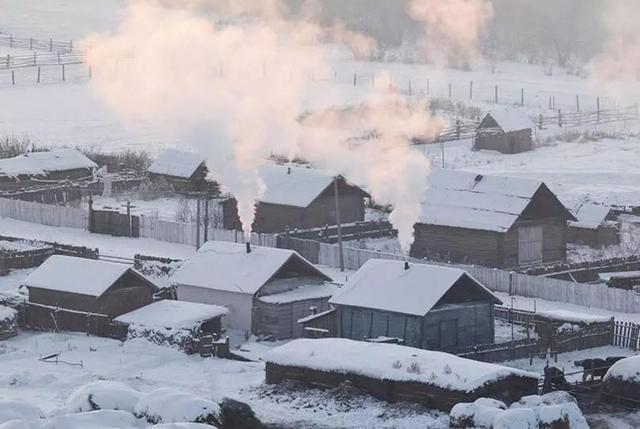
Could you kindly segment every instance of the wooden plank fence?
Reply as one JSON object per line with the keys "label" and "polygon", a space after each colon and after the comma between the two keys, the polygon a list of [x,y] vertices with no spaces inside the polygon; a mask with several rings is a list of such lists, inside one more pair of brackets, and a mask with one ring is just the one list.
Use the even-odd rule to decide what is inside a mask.
{"label": "wooden plank fence", "polygon": [[613,332],[612,345],[620,347],[627,348],[637,351],[640,349],[639,339],[640,333],[640,325],[635,323],[627,322],[615,322]]}
{"label": "wooden plank fence", "polygon": [[10,48],[16,48],[34,50],[53,52],[70,52],[77,51],[77,46],[74,45],[73,41],[63,41],[55,40],[51,38],[47,40],[42,39],[26,38],[16,37],[10,34],[0,34],[0,46],[6,46]]}
{"label": "wooden plank fence", "polygon": [[89,214],[85,209],[62,206],[50,205],[13,199],[0,198],[0,217],[5,217],[22,221],[29,222],[58,227],[66,227],[80,229],[88,229]]}

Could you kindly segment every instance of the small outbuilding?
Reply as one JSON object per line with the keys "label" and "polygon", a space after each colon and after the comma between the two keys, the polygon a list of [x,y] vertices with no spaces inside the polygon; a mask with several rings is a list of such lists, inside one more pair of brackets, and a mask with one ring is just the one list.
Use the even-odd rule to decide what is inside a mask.
{"label": "small outbuilding", "polygon": [[473,150],[492,150],[500,152],[504,154],[514,154],[532,150],[533,148],[533,130],[535,126],[525,111],[514,109],[497,109],[489,112],[484,118],[476,130],[474,138]]}
{"label": "small outbuilding", "polygon": [[[299,166],[275,165],[267,165],[260,168],[258,173],[265,186],[265,191],[256,205],[256,214],[252,232],[271,233],[283,232],[288,229],[305,229],[337,224],[334,180],[337,175],[327,171]],[[338,200],[341,222],[346,224],[364,220],[366,191],[350,183],[342,176],[338,176]],[[240,230],[241,226],[237,211],[237,202],[233,197],[223,203],[224,228]]]}
{"label": "small outbuilding", "polygon": [[202,157],[195,153],[170,149],[166,149],[160,153],[158,157],[150,167],[148,171],[150,180],[157,182],[163,180],[173,187],[178,192],[199,192],[206,191],[209,186],[207,180],[207,176],[209,171],[205,161]]}
{"label": "small outbuilding", "polygon": [[329,302],[336,310],[335,316],[327,315],[337,322],[333,333],[338,337],[359,340],[380,341],[386,339],[396,339],[398,343],[417,348],[445,351],[454,351],[476,345],[493,344],[495,336],[493,307],[501,302],[494,294],[463,270],[433,265],[403,263],[402,261],[372,259],[368,261],[347,281],[345,285]]}
{"label": "small outbuilding", "polygon": [[573,213],[577,220],[569,222],[568,235],[568,241],[572,243],[584,245],[594,248],[599,248],[612,245],[616,245],[620,243],[620,228],[621,224],[617,220],[617,216],[610,207],[603,205],[586,202],[580,204],[574,208]]}
{"label": "small outbuilding", "polygon": [[15,157],[0,160],[0,185],[8,184],[14,182],[20,182],[22,186],[26,184],[33,184],[54,183],[66,181],[92,180],[94,173],[98,166],[78,150],[65,148],[39,152],[30,152]]}
{"label": "small outbuilding", "polygon": [[229,328],[280,339],[302,337],[302,328],[296,321],[318,311],[328,310],[328,299],[337,291],[329,277],[296,252],[291,250],[252,246],[244,244],[211,241],[203,245],[196,255],[185,262],[171,277],[171,283],[176,286],[177,300],[225,306],[229,311],[227,318]]}
{"label": "small outbuilding", "polygon": [[419,220],[415,227],[411,256],[447,262],[467,263],[500,268],[521,267],[544,263],[565,262],[567,249],[567,222],[577,220],[543,181],[505,177],[442,169],[432,169],[429,179],[429,186],[423,195]]}

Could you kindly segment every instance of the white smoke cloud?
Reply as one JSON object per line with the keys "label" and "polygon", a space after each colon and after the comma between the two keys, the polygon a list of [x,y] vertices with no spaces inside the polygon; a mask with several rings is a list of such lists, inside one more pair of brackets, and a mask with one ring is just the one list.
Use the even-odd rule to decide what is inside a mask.
{"label": "white smoke cloud", "polygon": [[173,0],[169,6],[151,1],[140,1],[130,4],[115,34],[99,35],[90,38],[88,60],[94,71],[91,83],[96,94],[126,121],[146,120],[205,156],[213,177],[219,180],[237,197],[239,214],[245,232],[249,231],[254,219],[255,203],[265,190],[256,170],[273,153],[302,157],[321,167],[346,175],[352,182],[367,187],[377,201],[394,205],[391,220],[398,229],[403,248],[408,251],[419,210],[419,201],[427,181],[429,163],[425,157],[409,148],[406,136],[423,133],[430,128],[430,119],[423,106],[404,102],[381,103],[373,93],[369,98],[371,106],[360,116],[363,126],[375,130],[380,138],[354,148],[344,144],[344,135],[336,131],[334,118],[324,118],[322,127],[303,127],[298,120],[308,94],[318,91],[309,77],[314,74],[332,75],[329,48],[320,42],[328,35],[304,18],[284,19],[282,5],[275,1],[268,2],[266,8],[242,7],[245,2],[226,1],[215,3],[238,16],[253,14],[259,18],[218,25],[195,12],[207,2],[181,2]]}

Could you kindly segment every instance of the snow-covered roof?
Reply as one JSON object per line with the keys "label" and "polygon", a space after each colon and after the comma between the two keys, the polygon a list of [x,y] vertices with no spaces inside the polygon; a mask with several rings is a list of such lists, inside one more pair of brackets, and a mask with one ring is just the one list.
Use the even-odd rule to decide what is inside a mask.
{"label": "snow-covered roof", "polygon": [[228,311],[225,307],[205,304],[170,300],[163,300],[148,305],[117,317],[114,321],[136,326],[154,328],[192,328],[205,321],[228,314]]}
{"label": "snow-covered roof", "polygon": [[502,108],[488,111],[488,115],[492,117],[501,129],[506,133],[519,131],[536,128],[529,116],[524,111],[517,109]]}
{"label": "snow-covered roof", "polygon": [[328,298],[335,294],[338,290],[338,288],[335,284],[327,283],[323,284],[313,284],[305,285],[280,293],[261,296],[260,295],[259,300],[266,303],[279,304],[324,298]]}
{"label": "snow-covered roof", "polygon": [[536,312],[536,316],[544,317],[550,319],[575,323],[584,323],[588,324],[609,322],[612,317],[595,315],[567,310],[547,310],[545,311],[540,311]]}
{"label": "snow-covered roof", "polygon": [[[382,344],[332,338],[330,339],[303,339],[293,341],[269,351],[262,357],[266,362],[280,365],[307,368],[321,371],[357,374],[383,380],[418,382],[456,391],[472,391],[489,383],[501,380],[510,376],[538,379],[540,375],[522,370],[462,358],[447,353],[423,350],[391,344]],[[407,371],[410,366],[418,367],[421,371]]]}
{"label": "snow-covered roof", "polygon": [[61,255],[54,255],[49,258],[26,278],[23,284],[24,286],[87,295],[97,297],[101,295],[129,270],[133,271],[129,266],[122,264]]}
{"label": "snow-covered roof", "polygon": [[291,206],[296,207],[307,207],[328,187],[332,185],[334,178],[336,174],[328,171],[297,166],[279,165],[266,165],[259,168],[258,172],[266,187],[264,194],[260,199],[261,202],[266,203]]}
{"label": "snow-covered roof", "polygon": [[640,278],[640,271],[626,271],[622,272],[614,272],[598,273],[599,278],[604,281],[608,281],[612,279],[633,279]]}
{"label": "snow-covered roof", "polygon": [[464,271],[459,269],[425,264],[410,264],[407,271],[402,261],[370,259],[348,280],[342,290],[329,300],[330,304],[369,308],[419,316],[424,316],[434,307],[451,287],[464,276],[468,276],[490,299],[501,302],[495,295],[471,277]]}
{"label": "snow-covered roof", "polygon": [[22,175],[27,175],[31,176],[40,175],[44,175],[53,172],[80,169],[94,169],[98,167],[97,165],[78,150],[77,149],[57,149],[45,152],[32,152],[23,154],[16,157],[4,159],[0,159],[0,177],[16,177]]}
{"label": "snow-covered roof", "polygon": [[461,171],[433,168],[429,178],[429,187],[422,196],[420,223],[501,232],[507,232],[520,216],[529,204],[536,193],[543,183],[538,181],[518,178],[487,175]]}
{"label": "snow-covered roof", "polygon": [[611,210],[608,206],[587,202],[580,204],[573,209],[573,214],[578,220],[570,223],[571,226],[587,229],[596,229],[604,223]]}
{"label": "snow-covered roof", "polygon": [[151,173],[183,178],[190,178],[205,160],[199,155],[191,152],[181,151],[173,149],[167,149],[160,153],[158,157],[148,170]]}
{"label": "snow-covered roof", "polygon": [[246,253],[246,244],[214,241],[209,241],[203,245],[196,255],[186,261],[174,274],[170,279],[173,284],[184,285],[253,295],[279,271],[290,259],[295,259],[300,263],[306,265],[311,272],[330,282],[328,277],[296,252],[291,250],[265,247],[251,246],[251,253]]}

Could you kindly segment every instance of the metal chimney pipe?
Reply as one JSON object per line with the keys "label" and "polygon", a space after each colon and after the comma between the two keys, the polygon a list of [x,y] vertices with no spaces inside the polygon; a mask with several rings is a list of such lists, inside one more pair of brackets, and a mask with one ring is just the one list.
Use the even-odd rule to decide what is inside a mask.
{"label": "metal chimney pipe", "polygon": [[250,242],[246,242],[246,254],[251,253],[251,246]]}

